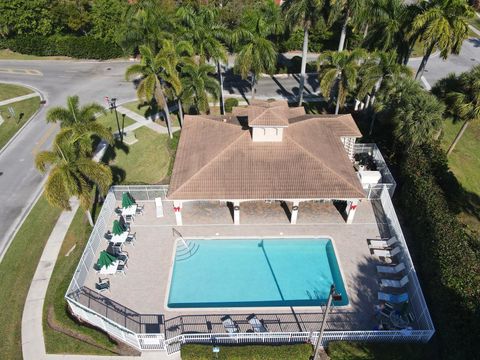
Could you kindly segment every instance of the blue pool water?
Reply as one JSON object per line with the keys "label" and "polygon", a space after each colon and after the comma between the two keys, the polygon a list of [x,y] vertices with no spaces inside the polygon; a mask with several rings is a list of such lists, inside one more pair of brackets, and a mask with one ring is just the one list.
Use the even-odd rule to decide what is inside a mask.
{"label": "blue pool water", "polygon": [[168,306],[172,308],[244,307],[303,306],[317,306],[326,303],[331,283],[335,283],[337,291],[342,294],[342,300],[334,303],[338,305],[348,305],[348,299],[331,240],[327,239],[240,239],[190,240],[191,254],[187,253],[184,248],[178,245],[170,287]]}

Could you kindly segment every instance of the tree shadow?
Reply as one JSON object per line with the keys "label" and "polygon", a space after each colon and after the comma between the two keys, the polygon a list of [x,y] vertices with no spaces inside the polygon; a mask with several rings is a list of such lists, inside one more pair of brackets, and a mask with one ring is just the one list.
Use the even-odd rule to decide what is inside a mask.
{"label": "tree shadow", "polygon": [[248,102],[246,95],[247,93],[251,92],[251,83],[247,80],[242,79],[241,76],[234,73],[233,69],[228,69],[225,73],[225,75],[223,87],[223,91],[226,91],[231,95],[238,93],[242,96],[244,100]]}

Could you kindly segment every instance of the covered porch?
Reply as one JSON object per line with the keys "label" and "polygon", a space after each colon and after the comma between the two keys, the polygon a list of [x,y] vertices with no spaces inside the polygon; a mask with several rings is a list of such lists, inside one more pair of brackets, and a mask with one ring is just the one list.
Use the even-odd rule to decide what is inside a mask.
{"label": "covered porch", "polygon": [[329,223],[339,224],[344,223],[353,224],[357,210],[361,203],[360,199],[338,200],[328,200],[324,199],[308,200],[302,200],[233,200],[229,201],[221,200],[200,201],[196,200],[186,201],[173,201],[173,209],[177,226],[184,225],[193,225],[202,223],[221,224],[227,225],[232,223],[236,225],[245,224],[296,224]]}

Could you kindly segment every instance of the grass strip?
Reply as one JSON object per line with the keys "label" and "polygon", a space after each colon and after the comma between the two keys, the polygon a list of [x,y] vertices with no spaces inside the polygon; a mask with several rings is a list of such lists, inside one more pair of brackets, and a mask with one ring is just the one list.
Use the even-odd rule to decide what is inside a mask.
{"label": "grass strip", "polygon": [[[120,352],[115,343],[104,333],[88,326],[84,326],[72,319],[68,312],[67,305],[64,297],[87,242],[92,229],[86,219],[84,211],[80,207],[73,219],[65,237],[50,280],[44,304],[43,315],[43,326],[47,353],[65,353],[107,355]],[[47,321],[49,311],[54,316],[50,316],[49,322],[54,322],[54,326],[62,328],[63,332],[53,330]],[[65,334],[78,334],[77,338]],[[85,342],[86,338],[90,344]]]}
{"label": "grass strip", "polygon": [[0,359],[22,359],[21,336],[21,321],[25,300],[34,274],[45,245],[54,226],[62,210],[51,207],[42,195],[34,206],[15,236],[0,265],[0,276],[2,287],[0,294],[0,336]]}
{"label": "grass strip", "polygon": [[181,346],[181,356],[182,360],[210,360],[214,359],[223,360],[291,360],[308,360],[312,354],[313,347],[309,344],[269,345],[249,345],[235,346],[219,345],[220,352],[215,356],[212,352],[212,345],[186,344]]}
{"label": "grass strip", "polygon": [[[0,107],[0,115],[3,117],[4,121],[0,126],[0,150],[14,135],[32,116],[36,112],[40,106],[40,97],[35,97],[24,100],[6,105]],[[14,108],[15,113],[15,117],[11,116],[11,115],[8,109],[10,107]]]}
{"label": "grass strip", "polygon": [[34,91],[29,88],[22,86],[14,84],[4,83],[0,83],[0,101],[11,99],[20,96],[26,95],[32,93]]}

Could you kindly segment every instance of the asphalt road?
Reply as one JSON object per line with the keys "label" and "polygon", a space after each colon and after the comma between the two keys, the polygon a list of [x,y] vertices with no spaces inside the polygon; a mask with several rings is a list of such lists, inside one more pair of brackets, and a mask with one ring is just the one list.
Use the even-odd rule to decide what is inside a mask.
{"label": "asphalt road", "polygon": [[0,258],[10,238],[41,189],[43,178],[34,167],[34,157],[37,152],[48,148],[58,129],[56,125],[46,123],[45,115],[48,108],[58,105],[65,105],[67,95],[79,95],[82,103],[94,101],[102,103],[105,96],[116,97],[121,101],[135,98],[135,89],[131,83],[124,81],[123,73],[129,63],[108,63],[64,61],[0,61],[0,81],[17,83],[29,85],[41,92],[48,102],[10,144],[0,154],[0,211]]}
{"label": "asphalt road", "polygon": [[[16,138],[0,155],[0,249],[0,258],[10,238],[41,189],[44,178],[38,173],[33,164],[34,156],[37,152],[48,148],[57,130],[57,126],[45,123],[45,114],[50,106],[64,105],[67,95],[79,95],[82,103],[93,101],[104,103],[104,96],[117,97],[119,102],[135,99],[135,90],[132,84],[124,80],[123,74],[130,62],[114,62],[48,61],[10,61],[0,61],[0,81],[15,82],[32,86],[39,90],[48,101],[38,114],[19,134]],[[437,55],[430,59],[424,76],[430,85],[452,72],[461,73],[480,63],[480,39],[469,39],[464,43],[461,53],[457,56],[452,55],[447,60],[443,60]],[[259,98],[285,97],[293,100],[298,95],[299,81],[298,75],[283,75],[259,79],[256,93]],[[225,96],[234,95],[250,98],[250,84],[236,76],[230,71],[225,78],[224,87]],[[312,74],[307,77],[306,92],[312,94],[318,93],[318,77]],[[421,59],[412,59],[408,64],[416,71]]]}

